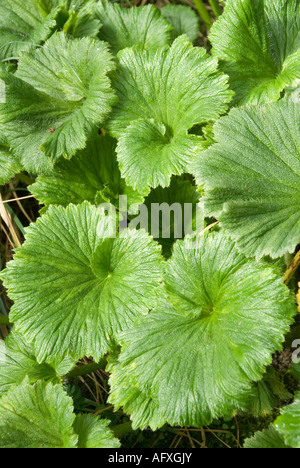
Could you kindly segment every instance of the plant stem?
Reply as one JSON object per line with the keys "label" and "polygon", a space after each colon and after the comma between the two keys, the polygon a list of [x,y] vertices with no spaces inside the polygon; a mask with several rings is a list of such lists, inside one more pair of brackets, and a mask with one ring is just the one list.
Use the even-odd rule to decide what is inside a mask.
{"label": "plant stem", "polygon": [[300,250],[295,256],[286,271],[283,278],[284,284],[288,285],[288,284],[292,277],[295,273],[300,265]]}
{"label": "plant stem", "polygon": [[129,422],[118,425],[111,428],[115,436],[115,437],[120,438],[124,437],[134,430],[132,428],[132,424],[129,420]]}
{"label": "plant stem", "polygon": [[71,370],[66,376],[67,379],[74,378],[92,373],[98,370],[102,369],[106,366],[107,362],[106,358],[104,358],[98,363],[93,363],[76,367]]}
{"label": "plant stem", "polygon": [[0,326],[7,326],[11,327],[13,325],[10,322],[8,317],[6,316],[2,316],[1,314],[0,319]]}
{"label": "plant stem", "polygon": [[209,2],[214,13],[217,19],[222,13],[222,11],[219,5],[218,0],[209,0]]}
{"label": "plant stem", "polygon": [[203,2],[203,0],[194,0],[194,3],[201,17],[205,23],[208,27],[209,29],[212,24],[212,19],[209,14]]}

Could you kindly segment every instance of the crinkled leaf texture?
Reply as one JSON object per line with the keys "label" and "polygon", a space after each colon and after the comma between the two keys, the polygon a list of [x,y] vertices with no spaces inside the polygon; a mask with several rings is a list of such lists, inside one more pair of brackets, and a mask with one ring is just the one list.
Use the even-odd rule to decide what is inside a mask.
{"label": "crinkled leaf texture", "polygon": [[120,442],[114,436],[111,430],[108,429],[109,421],[105,420],[100,420],[99,418],[89,414],[84,414],[82,415],[77,415],[74,424],[74,431],[79,435],[78,444],[78,448],[94,448],[116,448],[120,447]]}
{"label": "crinkled leaf texture", "polygon": [[191,170],[196,176],[199,183],[205,183],[205,213],[217,217],[241,250],[250,256],[262,257],[266,255],[276,258],[288,252],[292,253],[299,242],[300,234],[300,213],[298,209],[300,201],[300,104],[282,100],[262,108],[254,107],[233,109],[228,116],[220,119],[215,126],[215,138],[217,142],[194,163]]}
{"label": "crinkled leaf texture", "polygon": [[71,158],[77,150],[85,147],[87,138],[95,135],[98,128],[107,117],[116,98],[107,75],[115,66],[106,44],[102,42],[88,38],[68,40],[63,33],[58,33],[50,38],[42,48],[21,56],[18,69],[15,76],[4,72],[0,76],[5,82],[6,101],[0,105],[0,126],[3,133],[7,136],[13,152],[19,157],[26,170],[35,173],[48,173],[51,169],[51,161],[55,162],[62,157]]}
{"label": "crinkled leaf texture", "polygon": [[295,396],[295,402],[291,405],[286,407],[281,410],[281,416],[278,417],[275,422],[274,425],[277,430],[284,437],[285,443],[294,448],[300,448],[300,391]]}
{"label": "crinkled leaf texture", "polygon": [[63,28],[64,31],[73,37],[77,38],[88,37],[92,37],[97,38],[101,27],[101,23],[95,16],[94,11],[94,7],[97,2],[94,0],[86,0],[82,1],[77,1],[65,2],[69,13],[69,17],[66,23]]}
{"label": "crinkled leaf texture", "polygon": [[133,328],[121,333],[120,340],[123,346],[119,359],[123,370],[134,385],[151,395],[157,395],[160,414],[172,425],[200,427],[223,415],[230,415],[238,408],[248,408],[252,395],[252,382],[260,380],[265,370],[265,366],[271,362],[273,352],[280,347],[295,313],[293,300],[287,287],[282,284],[282,280],[268,266],[247,259],[236,251],[234,244],[223,232],[198,238],[192,249],[189,240],[177,242],[165,275],[166,290],[173,307],[164,303],[148,316],[141,319]]}
{"label": "crinkled leaf texture", "polygon": [[108,125],[111,134],[119,139],[117,150],[121,173],[129,185],[141,192],[148,193],[150,187],[169,186],[172,174],[179,175],[186,172],[187,166],[195,157],[205,144],[203,138],[187,133],[195,124],[217,119],[226,109],[231,96],[227,83],[227,77],[218,71],[217,60],[208,56],[203,48],[194,48],[185,35],[176,39],[171,47],[160,48],[155,51],[142,51],[138,49],[125,49],[118,54],[119,66],[113,77],[113,86],[116,90],[119,99]]}
{"label": "crinkled leaf texture", "polygon": [[48,207],[51,204],[67,206],[70,203],[79,204],[85,201],[95,204],[106,203],[111,203],[118,207],[119,205],[119,196],[127,196],[127,202],[129,206],[136,203],[143,203],[143,198],[140,194],[130,187],[126,185],[125,180],[121,178],[115,151],[116,145],[116,141],[110,137],[101,135],[94,140],[88,142],[86,148],[78,153],[69,161],[62,160],[57,163],[49,175],[45,176],[39,176],[34,184],[30,186],[30,190],[40,202]]}
{"label": "crinkled leaf texture", "polygon": [[130,415],[133,430],[139,429],[144,430],[149,427],[154,431],[166,424],[166,420],[161,414],[159,408],[159,404],[157,396],[145,389],[143,390],[138,386],[133,383],[125,368],[124,370],[116,358],[111,355],[109,357],[109,365],[106,370],[110,373],[109,383],[110,387],[108,402],[114,405],[114,410],[117,411],[122,407],[125,413]]}
{"label": "crinkled leaf texture", "polygon": [[75,418],[73,411],[72,399],[68,397],[61,387],[57,385],[48,384],[40,380],[36,384],[32,385],[25,381],[21,385],[11,388],[8,393],[0,399],[0,448],[76,448],[78,437],[74,432],[72,425],[73,425]]}
{"label": "crinkled leaf texture", "polygon": [[145,49],[156,49],[171,42],[172,28],[170,24],[161,16],[159,9],[151,5],[141,7],[123,8],[118,4],[107,1],[99,1],[95,9],[95,17],[101,21],[102,25],[99,35],[99,38],[109,43],[112,53],[117,54],[119,51],[128,47],[138,46]]}
{"label": "crinkled leaf texture", "polygon": [[60,375],[64,375],[77,363],[66,359],[61,362],[48,363],[44,362],[40,364],[37,361],[33,348],[27,343],[22,335],[13,330],[5,341],[0,341],[0,396],[7,392],[13,385],[21,384],[26,377],[31,384],[39,380],[51,381],[55,383],[60,381]]}
{"label": "crinkled leaf texture", "polygon": [[106,215],[104,211],[84,202],[81,206],[70,205],[66,208],[51,206],[45,215],[27,229],[25,243],[17,251],[13,260],[1,275],[12,299],[15,301],[10,317],[16,327],[30,342],[34,342],[38,363],[50,357],[63,358],[66,354],[75,359],[92,355],[97,362],[114,345],[116,333],[132,325],[135,318],[147,313],[156,303],[156,294],[162,275],[163,261],[160,248],[144,231],[124,230],[117,238],[113,238],[116,221],[113,214]]}
{"label": "crinkled leaf texture", "polygon": [[12,387],[0,400],[0,448],[116,448],[120,446],[119,441],[115,439],[108,426],[109,422],[90,415],[75,415],[72,400],[64,391],[61,386],[39,381],[33,385],[29,384],[28,380],[24,380],[20,385]]}
{"label": "crinkled leaf texture", "polygon": [[175,5],[169,4],[161,9],[161,13],[172,26],[173,26],[174,30],[172,34],[173,39],[183,34],[186,34],[189,40],[193,42],[197,39],[199,30],[199,19],[195,11],[190,8],[191,7],[180,5]]}
{"label": "crinkled leaf texture", "polygon": [[225,11],[214,25],[209,38],[213,45],[212,54],[221,60],[221,68],[229,75],[231,87],[237,93],[233,104],[262,104],[279,99],[282,91],[285,87],[292,84],[295,79],[300,78],[300,5],[298,0],[227,0]]}
{"label": "crinkled leaf texture", "polygon": [[22,51],[27,51],[35,48],[48,38],[51,34],[56,25],[56,18],[60,10],[58,2],[39,0],[2,0],[0,6],[0,60],[8,60],[12,58],[17,59]]}
{"label": "crinkled leaf texture", "polygon": [[245,440],[244,448],[249,449],[276,449],[289,448],[285,443],[282,436],[271,426],[269,428],[264,430],[260,432],[255,433],[253,437]]}
{"label": "crinkled leaf texture", "polygon": [[20,162],[16,156],[10,151],[10,148],[6,138],[0,135],[0,185],[9,182],[9,180],[17,174],[17,173],[22,171],[22,166]]}

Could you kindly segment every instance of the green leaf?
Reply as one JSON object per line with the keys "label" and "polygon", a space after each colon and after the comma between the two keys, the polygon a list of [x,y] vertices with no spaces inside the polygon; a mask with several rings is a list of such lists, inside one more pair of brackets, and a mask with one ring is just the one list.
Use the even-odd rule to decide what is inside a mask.
{"label": "green leaf", "polygon": [[135,386],[158,397],[160,414],[172,425],[200,427],[223,415],[231,416],[237,408],[247,408],[252,395],[252,382],[260,380],[268,364],[272,361],[272,353],[279,348],[290,325],[295,311],[293,300],[287,287],[282,284],[281,278],[265,265],[247,259],[236,251],[233,243],[223,232],[199,237],[192,249],[189,241],[178,241],[171,259],[168,263],[165,280],[167,294],[174,307],[163,304],[131,329],[124,331],[120,337],[123,347],[119,359],[124,371]]}
{"label": "green leaf", "polygon": [[34,184],[30,186],[30,190],[41,203],[46,205],[47,209],[50,204],[62,205],[66,206],[70,203],[79,204],[86,201],[96,204],[108,202],[118,207],[119,203],[119,195],[127,196],[128,205],[143,202],[143,197],[133,189],[126,185],[125,181],[121,178],[115,151],[116,145],[115,140],[108,136],[98,136],[95,140],[89,141],[85,149],[78,152],[70,161],[60,160],[48,176],[39,176]]}
{"label": "green leaf", "polygon": [[94,7],[96,3],[96,0],[87,0],[83,1],[67,2],[69,4],[67,6],[69,10],[69,17],[63,28],[64,32],[65,32],[71,35],[75,38],[90,37],[97,38],[101,27],[100,21],[96,17],[95,19]]}
{"label": "green leaf", "polygon": [[8,143],[5,137],[0,135],[0,185],[7,183],[10,179],[14,177],[17,173],[22,171],[22,166],[18,159],[14,155],[10,150]]}
{"label": "green leaf", "polygon": [[[58,369],[53,365],[44,362],[40,364],[37,362],[36,357],[32,348],[25,340],[22,335],[14,331],[8,337],[5,341],[0,341],[0,396],[5,393],[14,385],[22,383],[25,377],[28,377],[29,382],[33,383],[40,380],[50,381],[56,383],[60,381],[59,372],[57,371],[61,371],[62,363],[58,363]],[[64,375],[72,367],[72,363],[69,362],[66,369],[63,370]]]}
{"label": "green leaf", "polygon": [[300,448],[300,391],[295,396],[295,401],[293,404],[286,407],[281,410],[281,415],[276,420],[274,424],[275,429],[284,437],[285,443],[294,448]]}
{"label": "green leaf", "polygon": [[173,28],[170,25],[161,15],[159,9],[151,5],[141,7],[123,8],[117,3],[112,4],[108,1],[99,1],[95,10],[95,16],[102,23],[99,38],[109,43],[112,53],[116,55],[119,51],[128,47],[137,46],[146,49],[156,49],[171,42],[171,36]]}
{"label": "green leaf", "polygon": [[117,238],[113,238],[116,221],[112,214],[105,216],[105,212],[87,203],[78,206],[70,205],[66,208],[51,206],[45,215],[27,229],[25,244],[17,250],[14,259],[1,275],[14,303],[10,316],[17,330],[23,333],[29,342],[34,342],[38,363],[46,359],[68,355],[75,359],[92,355],[96,362],[114,345],[116,334],[131,325],[135,318],[147,313],[156,303],[156,294],[162,275],[162,259],[159,246],[143,231],[125,230]]}
{"label": "green leaf", "polygon": [[[153,236],[162,246],[162,250],[165,257],[170,257],[172,252],[172,247],[176,239],[180,238],[184,238],[186,234],[192,234],[192,231],[201,231],[204,227],[203,211],[199,204],[200,198],[200,194],[190,181],[177,176],[172,178],[170,186],[166,188],[158,187],[152,191],[145,200],[145,205],[148,209],[148,230]],[[163,215],[162,221],[157,212],[160,208]]]}
{"label": "green leaf", "polygon": [[248,255],[260,258],[267,254],[274,258],[279,257],[288,252],[292,253],[300,239],[300,216],[298,208],[300,201],[300,129],[299,125],[300,111],[300,104],[282,100],[264,108],[256,107],[232,110],[227,117],[221,118],[215,126],[215,138],[217,142],[193,164],[190,170],[196,175],[199,184],[205,183],[205,213],[218,218],[236,242],[239,248]]}
{"label": "green leaf", "polygon": [[117,150],[121,173],[129,185],[141,192],[148,193],[150,187],[169,186],[172,174],[179,175],[186,172],[188,163],[192,161],[205,144],[203,138],[187,133],[195,124],[217,119],[226,109],[231,96],[227,83],[227,77],[219,72],[217,60],[208,56],[203,48],[194,48],[184,35],[175,40],[172,46],[161,48],[156,51],[143,51],[136,49],[126,49],[119,53],[119,67],[113,78],[113,85],[117,92],[119,101],[108,124],[111,134],[119,139]]}
{"label": "green leaf", "polygon": [[231,87],[237,93],[233,105],[241,105],[250,103],[259,105],[278,100],[282,91],[286,86],[291,85],[294,80],[300,77],[300,6],[298,0],[227,0],[224,13],[213,26],[209,38],[213,45],[212,54],[221,60],[221,68],[229,75]]}
{"label": "green leaf", "polygon": [[42,0],[4,0],[0,6],[0,60],[8,60],[12,58],[17,59],[22,51],[27,51],[34,49],[47,39],[56,25],[56,18],[60,10],[60,6],[55,8],[55,2],[46,2]]}
{"label": "green leaf", "polygon": [[115,97],[110,85],[110,81],[106,76],[115,66],[109,53],[106,44],[97,40],[86,38],[71,41],[67,39],[63,33],[58,33],[50,38],[43,48],[21,56],[18,69],[15,75],[0,74],[6,85],[6,102],[0,105],[0,123],[1,129],[10,142],[12,150],[21,160],[26,170],[35,173],[48,173],[51,169],[50,159],[53,163],[62,157],[71,158],[77,150],[85,147],[87,138],[95,135],[98,128],[110,113]]}
{"label": "green leaf", "polygon": [[179,5],[175,5],[169,4],[161,9],[161,13],[164,18],[173,26],[174,30],[172,34],[173,38],[174,39],[182,34],[186,34],[189,40],[193,42],[198,38],[199,26],[199,19],[197,15],[194,10],[187,6]]}
{"label": "green leaf", "polygon": [[108,401],[110,404],[114,405],[114,410],[117,411],[122,407],[124,412],[129,415],[132,422],[132,426],[133,430],[144,430],[149,427],[154,431],[165,425],[166,421],[160,414],[158,400],[156,394],[155,396],[146,390],[142,390],[138,387],[134,385],[127,372],[118,362],[112,362],[112,359],[110,355],[110,360],[111,362],[107,370],[111,374],[109,381],[110,389]]}
{"label": "green leaf", "polygon": [[72,399],[70,399],[59,385],[46,384],[42,380],[33,385],[23,382],[21,386],[14,387],[4,396],[0,400],[0,448],[76,448],[76,444],[78,437],[74,433],[72,425],[75,419],[73,412]]}
{"label": "green leaf", "polygon": [[276,372],[274,368],[270,366],[267,369],[266,373],[261,381],[256,384],[254,388],[255,392],[255,395],[249,407],[249,410],[253,416],[257,417],[264,416],[274,411],[274,407],[278,406],[284,401],[286,401],[292,398],[292,394],[288,392],[285,386],[283,379],[280,374]]}
{"label": "green leaf", "polygon": [[244,446],[244,448],[249,449],[272,449],[270,448],[276,449],[289,448],[284,442],[283,438],[271,425],[269,428],[257,433],[251,438],[246,439]]}
{"label": "green leaf", "polygon": [[77,415],[74,424],[74,431],[78,434],[79,438],[78,443],[78,448],[116,448],[120,447],[120,443],[114,436],[110,429],[108,427],[110,421],[104,420],[100,420],[100,418],[87,414],[82,415]]}

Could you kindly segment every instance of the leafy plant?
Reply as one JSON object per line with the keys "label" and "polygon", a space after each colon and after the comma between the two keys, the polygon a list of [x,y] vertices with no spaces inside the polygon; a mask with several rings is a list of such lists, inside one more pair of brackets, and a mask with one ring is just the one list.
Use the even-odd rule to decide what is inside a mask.
{"label": "leafy plant", "polygon": [[[300,179],[300,14],[298,0],[248,0],[196,1],[194,9],[176,2],[160,8],[152,4],[133,8],[130,3],[90,0],[8,0],[0,4],[0,207],[4,235],[0,238],[1,278],[5,289],[0,296],[0,350],[0,448],[119,448],[138,444],[166,446],[180,444],[185,436],[191,445],[214,446],[209,437],[217,434],[218,442],[248,448],[300,448],[299,367],[293,350],[300,342],[297,308],[300,255],[299,183]],[[238,427],[236,437],[231,432],[233,422]]]}

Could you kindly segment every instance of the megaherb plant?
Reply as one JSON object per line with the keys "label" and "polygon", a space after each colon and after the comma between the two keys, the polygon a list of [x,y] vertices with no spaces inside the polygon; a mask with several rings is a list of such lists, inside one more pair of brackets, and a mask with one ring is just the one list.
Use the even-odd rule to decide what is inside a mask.
{"label": "megaherb plant", "polygon": [[[34,181],[28,188],[43,206],[39,218],[26,229],[24,241],[0,276],[13,302],[9,317],[0,316],[0,324],[9,326],[10,336],[0,343],[0,447],[44,447],[87,448],[118,447],[121,430],[109,423],[115,418],[104,406],[106,418],[78,403],[67,383],[74,377],[105,368],[110,375],[108,404],[130,416],[133,430],[185,427],[202,428],[217,419],[242,414],[259,416],[269,412],[271,425],[244,442],[246,448],[289,447],[300,448],[299,337],[295,274],[299,264],[300,222],[300,10],[299,0],[227,0],[223,14],[218,1],[209,2],[218,18],[209,35],[209,51],[198,45],[199,18],[193,9],[182,5],[168,5],[160,10],[152,5],[127,9],[116,3],[88,0],[0,0],[0,184],[5,184],[18,174]],[[271,366],[273,353],[281,351],[284,343],[286,348],[294,347],[292,371],[294,377],[292,393],[285,388],[276,368]],[[194,2],[207,25],[213,23],[202,1]],[[154,215],[163,211],[162,227]],[[85,356],[90,358],[88,366],[81,365]]]}

